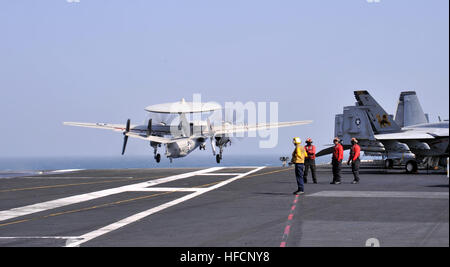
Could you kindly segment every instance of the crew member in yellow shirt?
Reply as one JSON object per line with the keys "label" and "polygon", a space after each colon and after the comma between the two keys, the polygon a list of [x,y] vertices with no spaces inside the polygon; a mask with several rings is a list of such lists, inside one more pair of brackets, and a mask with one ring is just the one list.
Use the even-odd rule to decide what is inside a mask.
{"label": "crew member in yellow shirt", "polygon": [[301,140],[299,137],[295,137],[294,139],[293,137],[293,142],[296,148],[295,149],[292,154],[292,159],[290,163],[289,162],[290,165],[294,164],[295,166],[295,172],[298,188],[293,194],[297,195],[305,193],[304,192],[304,182],[303,178],[304,170],[304,165],[305,159],[308,155],[305,149],[301,144]]}

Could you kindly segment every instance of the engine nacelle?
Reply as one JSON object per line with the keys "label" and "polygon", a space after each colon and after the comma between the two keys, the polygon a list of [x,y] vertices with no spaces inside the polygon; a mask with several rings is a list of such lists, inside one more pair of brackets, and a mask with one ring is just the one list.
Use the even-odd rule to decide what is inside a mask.
{"label": "engine nacelle", "polygon": [[399,141],[392,140],[388,140],[386,141],[382,141],[383,144],[385,148],[389,153],[389,151],[402,152],[400,153],[410,152],[409,146],[407,144],[399,142]]}
{"label": "engine nacelle", "polygon": [[376,153],[381,153],[385,152],[385,148],[383,144],[381,142],[374,140],[360,140],[359,144],[361,148],[362,151]]}
{"label": "engine nacelle", "polygon": [[429,150],[431,149],[429,145],[427,143],[418,141],[416,140],[408,140],[406,141],[405,141],[409,147],[412,151],[417,150]]}

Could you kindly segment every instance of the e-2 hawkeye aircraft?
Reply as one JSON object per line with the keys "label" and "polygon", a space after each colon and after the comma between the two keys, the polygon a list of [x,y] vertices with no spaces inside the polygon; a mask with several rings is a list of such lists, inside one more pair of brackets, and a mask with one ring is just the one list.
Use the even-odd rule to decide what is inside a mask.
{"label": "e-2 hawkeye aircraft", "polygon": [[[309,120],[301,121],[266,123],[262,123],[250,125],[237,125],[226,122],[218,126],[212,125],[209,119],[205,121],[188,122],[186,114],[200,113],[217,111],[222,109],[221,105],[211,102],[204,103],[196,102],[187,102],[183,99],[178,102],[161,104],[149,106],[145,108],[146,112],[165,114],[175,114],[179,115],[179,121],[178,125],[167,124],[163,122],[153,124],[151,118],[146,125],[132,125],[129,118],[125,125],[121,124],[97,123],[63,122],[64,125],[83,127],[104,129],[122,132],[124,136],[124,140],[122,150],[122,155],[125,153],[128,137],[136,138],[149,141],[154,150],[154,159],[159,163],[161,159],[161,155],[158,151],[158,147],[165,146],[165,154],[169,159],[185,157],[197,148],[201,150],[206,150],[206,143],[209,138],[213,154],[216,158],[217,164],[221,161],[224,147],[231,142],[231,135],[238,133],[243,133],[253,131],[307,124],[313,122]],[[219,153],[216,153],[216,147],[219,147]]]}
{"label": "e-2 hawkeye aircraft", "polygon": [[[350,141],[352,137],[357,138],[362,151],[369,155],[379,155],[383,156],[386,168],[391,168],[395,165],[404,165],[407,172],[417,172],[418,164],[427,165],[433,168],[440,166],[445,166],[449,155],[449,121],[430,123],[427,115],[423,111],[415,91],[401,92],[399,99],[395,118],[386,112],[378,102],[366,90],[354,91],[356,102],[355,106],[345,106],[342,114],[335,114],[335,136],[340,138],[345,150],[351,147]],[[332,153],[334,147],[330,147],[319,152],[316,156],[321,156]]]}

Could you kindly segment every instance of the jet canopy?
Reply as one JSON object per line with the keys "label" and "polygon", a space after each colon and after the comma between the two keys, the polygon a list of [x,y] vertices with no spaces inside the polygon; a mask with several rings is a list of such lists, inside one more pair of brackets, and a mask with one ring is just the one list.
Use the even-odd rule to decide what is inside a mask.
{"label": "jet canopy", "polygon": [[145,108],[146,111],[154,113],[176,114],[185,113],[193,113],[208,112],[222,109],[222,105],[212,102],[208,102],[204,103],[198,102],[185,102],[184,97],[181,101],[177,102],[152,105]]}

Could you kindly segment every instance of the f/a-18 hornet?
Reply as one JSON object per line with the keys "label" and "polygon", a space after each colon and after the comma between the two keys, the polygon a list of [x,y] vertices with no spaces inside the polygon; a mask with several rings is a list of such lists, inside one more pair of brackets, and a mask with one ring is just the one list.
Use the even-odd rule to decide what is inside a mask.
{"label": "f/a-18 hornet", "polygon": [[[391,168],[395,165],[405,165],[406,172],[416,172],[419,164],[432,167],[445,166],[449,153],[449,120],[430,123],[428,117],[424,112],[415,91],[401,92],[399,99],[395,118],[386,112],[378,102],[365,90],[353,92],[357,101],[355,106],[344,107],[343,114],[335,115],[335,136],[340,138],[345,149],[351,148],[350,140],[354,137],[358,139],[362,151],[369,155],[381,155],[385,159],[385,168]],[[325,155],[332,152],[333,147],[320,151],[317,156]]]}

